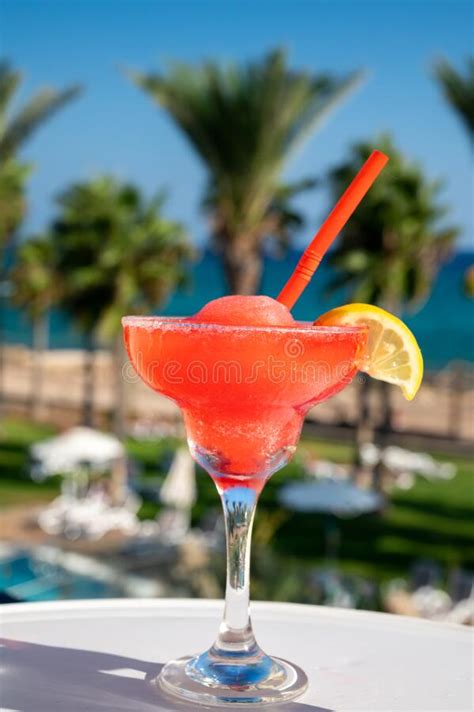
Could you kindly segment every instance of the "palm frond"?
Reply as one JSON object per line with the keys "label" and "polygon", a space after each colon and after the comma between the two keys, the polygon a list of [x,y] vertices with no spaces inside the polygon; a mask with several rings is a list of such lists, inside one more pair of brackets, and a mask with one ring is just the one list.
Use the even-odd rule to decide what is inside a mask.
{"label": "palm frond", "polygon": [[37,128],[61,108],[79,95],[82,89],[78,86],[73,86],[60,91],[49,89],[43,89],[34,96],[21,108],[17,114],[10,118],[0,138],[0,158],[4,160],[13,155]]}
{"label": "palm frond", "polygon": [[53,243],[50,235],[46,234],[32,237],[21,243],[17,251],[15,263],[9,275],[13,286],[13,299],[16,304],[26,309],[32,318],[40,316],[51,306],[57,296],[58,282],[55,276],[54,263],[54,252]]}
{"label": "palm frond", "polygon": [[378,141],[362,142],[353,146],[347,160],[330,172],[329,181],[334,200],[338,198],[356,173],[375,145],[390,156],[390,162],[344,229],[330,258],[336,270],[333,286],[338,287],[341,282],[351,286],[353,299],[378,303],[396,311],[406,307],[418,308],[430,292],[440,265],[452,248],[458,234],[457,228],[445,225],[443,219],[448,213],[448,208],[439,201],[441,182],[429,180],[419,165],[408,161],[398,150],[389,136],[382,136]]}
{"label": "palm frond", "polygon": [[315,97],[288,140],[288,150],[295,150],[315,129],[320,128],[334,111],[341,104],[361,87],[362,87],[367,77],[367,73],[363,70],[358,70],[340,78],[331,78],[329,75],[313,82],[313,90]]}
{"label": "palm frond", "polygon": [[0,164],[0,249],[4,247],[13,237],[22,221],[26,212],[25,184],[31,168],[28,164],[22,163],[14,159],[10,159]]}
{"label": "palm frond", "polygon": [[6,116],[9,103],[13,96],[21,81],[21,72],[12,69],[9,63],[5,60],[0,60],[0,135],[3,132],[6,120]]}
{"label": "palm frond", "polygon": [[207,168],[209,180],[206,206],[216,213],[213,223],[225,227],[225,234],[257,234],[278,189],[282,170],[294,146],[314,131],[320,119],[355,88],[360,79],[360,72],[342,78],[289,69],[284,51],[276,50],[266,55],[262,60],[243,65],[206,63],[199,67],[173,63],[165,73],[127,72],[128,78],[167,111],[190,142]]}
{"label": "palm frond", "polygon": [[275,190],[275,199],[280,200],[288,200],[302,193],[315,188],[321,184],[321,179],[314,177],[310,177],[289,183],[285,183],[278,186]]}
{"label": "palm frond", "polygon": [[445,59],[439,59],[436,63],[434,69],[435,76],[443,92],[446,99],[456,112],[468,130],[471,141],[474,137],[474,56],[467,57],[465,72],[458,71]]}

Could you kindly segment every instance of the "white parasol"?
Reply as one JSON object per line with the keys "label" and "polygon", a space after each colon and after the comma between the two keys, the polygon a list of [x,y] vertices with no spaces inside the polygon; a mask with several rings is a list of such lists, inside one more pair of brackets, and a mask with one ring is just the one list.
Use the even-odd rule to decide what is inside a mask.
{"label": "white parasol", "polygon": [[189,451],[185,448],[179,448],[175,454],[171,466],[160,491],[160,499],[164,505],[181,509],[191,509],[196,499],[195,467]]}
{"label": "white parasol", "polygon": [[116,460],[124,457],[125,452],[124,447],[118,438],[110,434],[86,427],[75,427],[59,435],[31,446],[30,452],[34,462],[32,470],[33,479],[40,479],[57,474],[75,473],[85,462],[92,468],[103,469],[108,468]]}

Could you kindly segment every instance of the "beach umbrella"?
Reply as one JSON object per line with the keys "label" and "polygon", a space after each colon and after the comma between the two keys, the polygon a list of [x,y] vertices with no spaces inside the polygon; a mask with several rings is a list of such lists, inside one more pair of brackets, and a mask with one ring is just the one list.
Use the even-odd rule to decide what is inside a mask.
{"label": "beach umbrella", "polygon": [[316,481],[310,481],[302,480],[289,483],[280,489],[278,496],[279,502],[286,508],[301,512],[319,512],[344,517],[356,516],[380,509],[384,501],[381,495],[371,490],[365,490],[346,480],[336,480],[327,478]]}
{"label": "beach umbrella", "polygon": [[171,466],[160,491],[160,496],[161,502],[167,506],[185,510],[190,510],[196,499],[195,467],[189,451],[185,448],[179,448],[175,454]]}
{"label": "beach umbrella", "polygon": [[340,532],[336,517],[354,517],[366,513],[376,511],[382,507],[384,501],[381,495],[371,490],[365,490],[346,480],[325,478],[315,481],[302,480],[291,482],[281,488],[278,494],[278,501],[286,508],[300,512],[317,512],[323,514],[326,556],[328,560],[336,560],[340,542]]}
{"label": "beach umbrella", "polygon": [[35,444],[29,449],[33,461],[32,474],[33,479],[40,479],[57,474],[74,474],[85,465],[93,469],[103,470],[109,468],[113,462],[125,456],[125,450],[123,445],[116,436],[86,427],[75,427],[59,435]]}

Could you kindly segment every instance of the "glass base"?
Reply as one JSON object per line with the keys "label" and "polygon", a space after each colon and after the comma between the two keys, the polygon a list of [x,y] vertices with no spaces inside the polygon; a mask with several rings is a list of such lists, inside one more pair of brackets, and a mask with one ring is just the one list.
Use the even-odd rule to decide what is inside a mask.
{"label": "glass base", "polygon": [[167,663],[156,680],[163,692],[181,700],[208,706],[233,707],[282,703],[298,697],[304,693],[308,685],[307,676],[300,668],[284,660],[267,656],[258,647],[252,656],[226,652],[224,655],[217,655],[214,648],[196,657],[187,657]]}

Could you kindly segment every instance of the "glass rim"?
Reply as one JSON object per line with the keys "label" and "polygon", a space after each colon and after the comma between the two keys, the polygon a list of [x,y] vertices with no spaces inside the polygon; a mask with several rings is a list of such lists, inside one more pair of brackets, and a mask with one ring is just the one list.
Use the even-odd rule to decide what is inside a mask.
{"label": "glass rim", "polygon": [[151,331],[167,325],[182,324],[186,329],[195,331],[204,330],[215,330],[225,332],[245,331],[250,332],[304,333],[337,334],[354,334],[367,332],[369,328],[365,325],[353,326],[344,325],[332,326],[316,325],[308,321],[295,321],[295,324],[283,325],[240,325],[222,324],[210,322],[197,322],[191,321],[189,316],[175,316],[171,317],[157,316],[128,315],[121,318],[122,327],[142,327]]}

